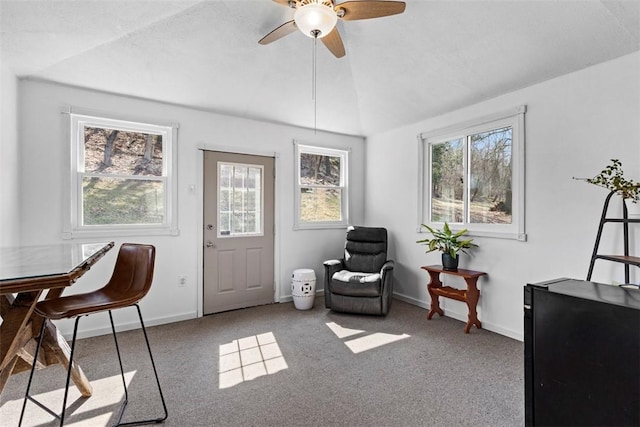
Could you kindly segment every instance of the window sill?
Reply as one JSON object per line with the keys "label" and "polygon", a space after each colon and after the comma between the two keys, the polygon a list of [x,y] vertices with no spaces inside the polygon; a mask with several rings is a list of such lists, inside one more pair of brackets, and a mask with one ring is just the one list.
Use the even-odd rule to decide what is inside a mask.
{"label": "window sill", "polygon": [[349,225],[346,223],[330,223],[325,222],[321,223],[296,223],[293,228],[295,230],[309,230],[330,229],[346,229]]}
{"label": "window sill", "polygon": [[[525,242],[527,241],[527,234],[523,233],[502,231],[494,231],[474,230],[465,225],[464,228],[467,228],[468,232],[464,236],[477,237],[481,237],[503,239],[515,240]],[[430,234],[429,231],[419,226],[417,230],[419,234]],[[441,228],[442,224],[440,222],[435,224],[428,224],[435,228]],[[452,231],[456,231],[459,229],[452,225]]]}
{"label": "window sill", "polygon": [[97,230],[76,230],[63,232],[62,237],[63,240],[81,239],[88,238],[108,238],[117,237],[140,236],[179,236],[179,230],[166,227],[133,227],[131,228],[108,228]]}

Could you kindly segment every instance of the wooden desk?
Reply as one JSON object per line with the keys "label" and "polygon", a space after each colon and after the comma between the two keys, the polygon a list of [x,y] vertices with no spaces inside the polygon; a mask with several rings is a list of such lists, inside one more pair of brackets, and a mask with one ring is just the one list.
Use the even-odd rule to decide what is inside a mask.
{"label": "wooden desk", "polygon": [[[433,265],[420,267],[429,273],[430,281],[427,288],[431,298],[431,308],[426,319],[430,320],[436,312],[441,316],[445,315],[439,305],[439,296],[458,300],[466,303],[468,307],[468,320],[464,329],[465,333],[469,333],[472,325],[476,325],[477,329],[481,329],[481,323],[477,317],[477,303],[479,299],[480,292],[477,288],[477,281],[480,276],[486,275],[486,273],[472,270],[458,269],[456,271],[446,270],[440,265]],[[441,273],[460,277],[464,278],[467,285],[467,290],[458,289],[448,286],[443,286],[440,277]]]}
{"label": "wooden desk", "polygon": [[[55,298],[61,296],[64,288],[71,285],[114,246],[113,242],[107,243],[81,244],[68,243],[64,244],[41,246],[0,248],[0,315],[3,321],[0,327],[0,394],[11,374],[31,369],[33,362],[39,368],[59,363],[68,369],[70,349],[66,341],[52,322],[47,321],[42,350],[34,362],[34,356],[39,332],[43,319],[33,311],[42,293],[46,291],[45,298]],[[92,387],[79,366],[74,364],[72,371],[72,379],[84,397],[92,396]]]}

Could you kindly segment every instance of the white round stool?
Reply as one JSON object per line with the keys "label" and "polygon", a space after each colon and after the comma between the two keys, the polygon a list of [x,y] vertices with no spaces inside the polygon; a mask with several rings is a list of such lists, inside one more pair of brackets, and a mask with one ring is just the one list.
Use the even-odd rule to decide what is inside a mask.
{"label": "white round stool", "polygon": [[293,271],[292,288],[292,294],[295,308],[299,310],[308,310],[313,307],[315,296],[316,280],[315,271],[311,269],[298,269]]}

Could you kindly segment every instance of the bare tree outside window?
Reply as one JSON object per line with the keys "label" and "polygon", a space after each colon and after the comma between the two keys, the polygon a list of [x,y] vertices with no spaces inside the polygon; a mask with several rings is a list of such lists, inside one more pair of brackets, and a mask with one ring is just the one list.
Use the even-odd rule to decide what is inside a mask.
{"label": "bare tree outside window", "polygon": [[470,161],[470,180],[469,186],[470,223],[485,223],[510,224],[512,220],[511,216],[512,212],[512,128],[509,127],[471,135],[469,143]]}
{"label": "bare tree outside window", "polygon": [[[512,224],[512,127],[506,127],[466,136],[444,142],[431,144],[431,221],[438,222],[492,224]],[[465,208],[465,190],[467,194],[467,203]]]}
{"label": "bare tree outside window", "polygon": [[464,189],[463,184],[464,180],[463,157],[463,139],[456,139],[454,140],[432,145],[432,162],[431,166],[432,174],[432,182],[431,219],[435,222],[450,222],[457,223],[462,222],[464,213],[463,204]]}

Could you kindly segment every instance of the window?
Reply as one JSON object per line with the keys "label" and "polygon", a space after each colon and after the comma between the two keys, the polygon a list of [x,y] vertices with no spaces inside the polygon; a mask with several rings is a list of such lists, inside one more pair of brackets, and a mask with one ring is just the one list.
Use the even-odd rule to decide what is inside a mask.
{"label": "window", "polygon": [[263,218],[262,211],[263,201],[262,184],[264,167],[257,165],[246,165],[230,163],[218,162],[218,193],[219,207],[218,212],[219,236],[246,236],[263,234]]}
{"label": "window", "polygon": [[177,126],[162,126],[70,113],[72,163],[71,184],[71,205],[70,222],[64,237],[88,236],[146,234],[177,234],[176,204],[174,199],[176,194],[175,182],[172,178],[174,142]]}
{"label": "window", "polygon": [[341,227],[348,225],[348,187],[347,183],[348,171],[348,151],[342,150],[317,147],[295,143],[296,175],[296,221],[295,228],[318,228]]}
{"label": "window", "polygon": [[468,228],[471,234],[480,236],[514,238],[520,240],[526,240],[524,228],[524,115],[527,107],[522,106],[513,111],[495,115],[470,123],[420,135],[422,181],[419,223],[440,224],[446,222]]}

